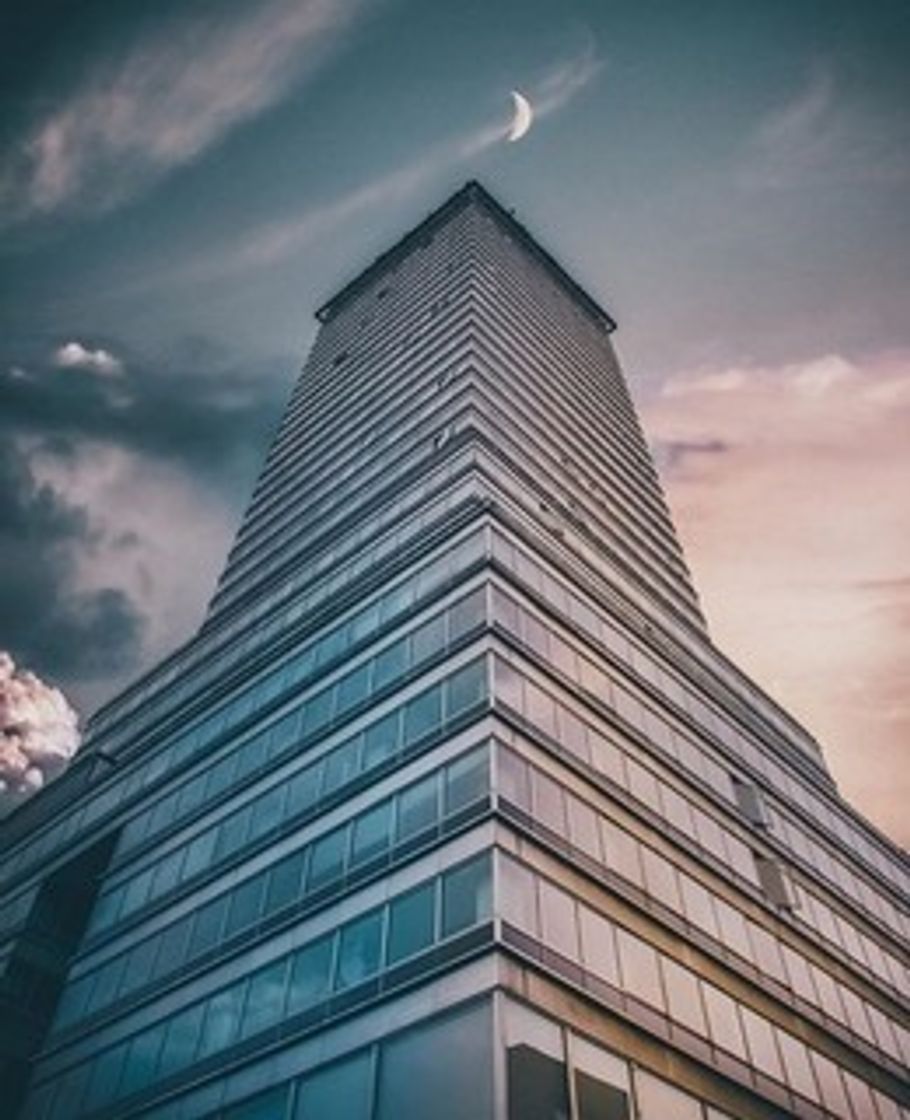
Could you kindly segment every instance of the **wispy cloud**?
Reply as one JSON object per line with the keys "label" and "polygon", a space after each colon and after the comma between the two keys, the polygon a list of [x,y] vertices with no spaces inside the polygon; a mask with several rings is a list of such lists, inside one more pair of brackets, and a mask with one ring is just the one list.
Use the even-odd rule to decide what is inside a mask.
{"label": "wispy cloud", "polygon": [[905,810],[910,791],[903,756],[910,733],[910,707],[906,699],[906,673],[910,658],[910,585],[907,580],[906,543],[910,538],[910,352],[891,352],[856,361],[837,354],[783,366],[700,370],[674,378],[644,410],[644,422],[663,460],[668,495],[703,596],[715,639],[817,733],[843,791],[900,840],[909,840]]}
{"label": "wispy cloud", "polygon": [[747,140],[740,175],[741,185],[750,190],[777,190],[831,183],[892,183],[910,179],[910,128],[905,115],[895,120],[888,110],[863,103],[855,92],[848,90],[830,65],[817,63],[809,72],[799,90],[761,120]]}
{"label": "wispy cloud", "polygon": [[117,58],[96,61],[84,82],[34,124],[0,159],[0,204],[9,222],[76,209],[103,210],[116,206],[177,167],[192,162],[235,127],[277,103],[319,63],[340,32],[352,22],[361,0],[270,0],[240,9],[241,15],[223,19],[184,16]]}
{"label": "wispy cloud", "polygon": [[78,341],[74,340],[62,345],[56,349],[53,355],[54,364],[59,368],[68,369],[80,369],[103,376],[120,376],[124,370],[123,362],[109,351],[101,347],[94,349],[88,348]]}
{"label": "wispy cloud", "polygon": [[[230,245],[188,265],[179,275],[180,279],[192,282],[239,273],[254,268],[272,265],[297,253],[315,240],[329,235],[357,216],[409,198],[436,176],[463,165],[467,176],[473,172],[472,163],[485,152],[506,139],[510,126],[508,120],[503,116],[435,144],[422,152],[410,162],[327,202],[311,205],[301,211],[261,225],[245,232]],[[557,63],[527,89],[538,121],[563,110],[596,78],[603,66],[593,47],[586,47],[582,52]],[[178,278],[172,270],[169,283]]]}

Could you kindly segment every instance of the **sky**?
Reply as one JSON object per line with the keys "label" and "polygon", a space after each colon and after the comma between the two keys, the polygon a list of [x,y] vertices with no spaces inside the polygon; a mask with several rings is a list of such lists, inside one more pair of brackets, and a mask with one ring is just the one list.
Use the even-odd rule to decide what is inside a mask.
{"label": "sky", "polygon": [[[625,0],[276,0],[135,4],[34,0],[0,15],[0,650],[68,695],[84,715],[190,635],[198,624],[284,402],[315,332],[314,309],[468,178],[480,179],[619,321],[615,342],[657,459],[715,642],[819,737],[841,792],[901,844],[910,842],[904,806],[910,802],[910,213],[910,7],[902,1],[786,0],[661,3]],[[504,142],[515,87],[535,105],[535,124],[519,143]]]}

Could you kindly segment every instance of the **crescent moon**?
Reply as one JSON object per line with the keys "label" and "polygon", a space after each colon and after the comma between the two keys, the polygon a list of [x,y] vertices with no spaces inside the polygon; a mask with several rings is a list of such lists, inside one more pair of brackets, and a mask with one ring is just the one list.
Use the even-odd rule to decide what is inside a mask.
{"label": "crescent moon", "polygon": [[529,101],[519,92],[515,90],[510,92],[514,105],[514,114],[507,137],[508,142],[515,142],[521,139],[529,130],[533,121],[533,111]]}

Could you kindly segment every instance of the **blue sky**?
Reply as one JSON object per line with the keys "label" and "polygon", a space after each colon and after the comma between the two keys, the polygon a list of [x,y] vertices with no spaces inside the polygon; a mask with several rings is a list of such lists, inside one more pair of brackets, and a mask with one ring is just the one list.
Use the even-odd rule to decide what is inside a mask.
{"label": "blue sky", "polygon": [[[314,332],[313,309],[467,178],[479,178],[618,319],[617,346],[663,467],[668,491],[717,640],[820,734],[844,791],[897,835],[909,790],[901,753],[910,725],[903,681],[910,658],[910,572],[905,564],[910,484],[910,204],[910,11],[906,4],[795,0],[762,3],[442,2],[311,0],[131,5],[96,0],[77,5],[39,1],[0,17],[4,60],[0,158],[0,649],[57,683],[86,711],[186,636],[200,617],[270,432]],[[521,143],[504,143],[512,87],[526,92],[538,114]]]}

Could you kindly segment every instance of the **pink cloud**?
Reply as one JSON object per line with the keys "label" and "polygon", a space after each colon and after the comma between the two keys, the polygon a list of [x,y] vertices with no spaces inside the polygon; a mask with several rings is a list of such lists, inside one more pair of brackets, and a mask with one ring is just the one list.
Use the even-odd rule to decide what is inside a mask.
{"label": "pink cloud", "polygon": [[836,354],[784,367],[701,370],[670,379],[660,396],[645,407],[645,425],[663,462],[668,494],[717,643],[818,736],[843,795],[900,842],[910,841],[904,806],[910,801],[910,769],[906,764],[906,744],[910,738],[910,707],[906,687],[910,655],[910,352],[891,352],[854,363]]}

